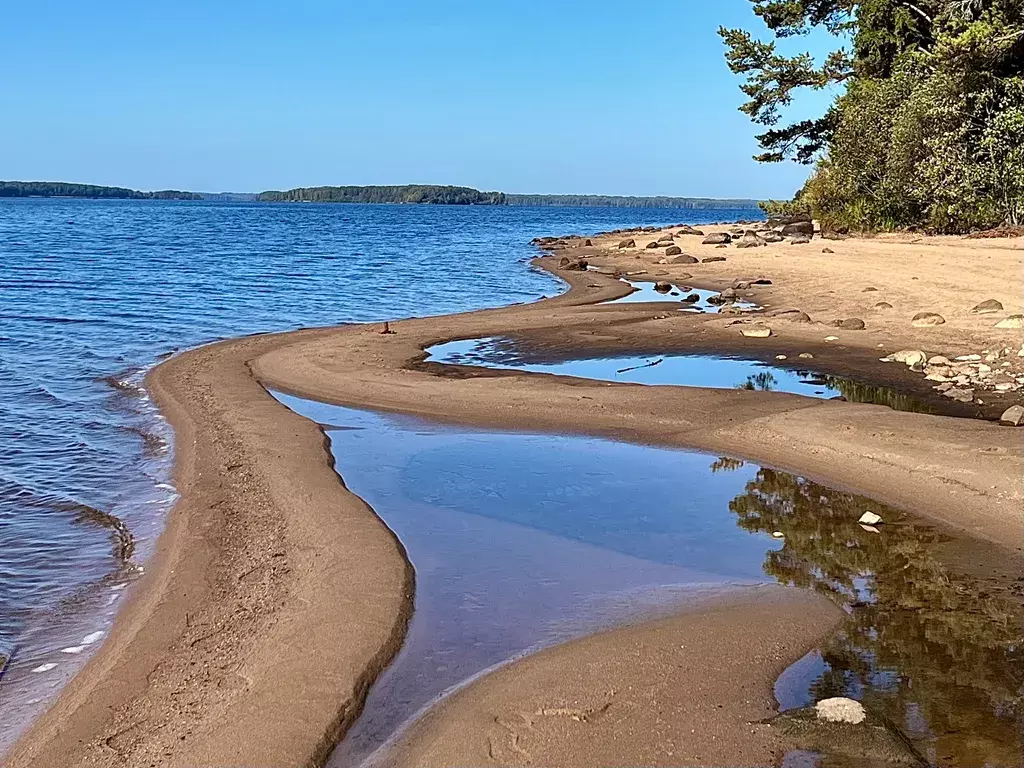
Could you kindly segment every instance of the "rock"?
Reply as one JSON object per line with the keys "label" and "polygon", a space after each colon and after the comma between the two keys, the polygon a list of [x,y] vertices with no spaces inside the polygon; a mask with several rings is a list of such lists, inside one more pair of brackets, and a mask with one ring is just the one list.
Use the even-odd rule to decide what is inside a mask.
{"label": "rock", "polygon": [[777,360],[784,360],[788,359],[787,355],[781,354],[775,356],[776,361]]}
{"label": "rock", "polygon": [[798,234],[793,236],[790,241],[791,244],[796,245],[803,244],[807,244],[811,242],[811,237],[807,235],[802,234]]}
{"label": "rock", "polygon": [[729,230],[729,234],[735,238],[741,237],[745,234],[745,230],[740,227],[735,227]]}
{"label": "rock", "polygon": [[765,241],[752,230],[748,230],[735,243],[737,248],[744,248],[759,247],[765,245]]}
{"label": "rock", "polygon": [[779,531],[774,531],[772,534],[773,538],[779,539],[784,538],[785,534],[783,532]]}
{"label": "rock", "polygon": [[995,326],[996,329],[1019,329],[1024,328],[1024,315],[1016,314],[1017,315],[1012,315],[999,322]]}
{"label": "rock", "polygon": [[771,231],[765,233],[761,236],[765,243],[775,243],[782,242],[786,239],[782,235],[777,232]]}
{"label": "rock", "polygon": [[911,321],[912,326],[920,328],[931,327],[937,326],[946,323],[945,319],[940,314],[929,312],[920,312],[913,317]]}
{"label": "rock", "polygon": [[733,283],[732,287],[737,290],[745,290],[749,289],[750,285],[748,281],[737,280]]}
{"label": "rock", "polygon": [[635,239],[626,239],[619,242],[618,247],[620,249],[626,249],[635,247]]}
{"label": "rock", "polygon": [[581,259],[570,260],[564,256],[560,261],[559,267],[564,270],[569,271],[586,271],[588,266],[588,261]]}
{"label": "rock", "polygon": [[878,289],[872,286],[868,286],[863,289],[862,292],[876,292],[879,290]]}
{"label": "rock", "polygon": [[803,352],[805,353],[801,353],[797,356],[801,359],[813,359],[814,355],[811,353]]}
{"label": "rock", "polygon": [[651,241],[644,247],[647,249],[655,249],[661,246],[660,245],[657,241]]}
{"label": "rock", "polygon": [[1020,426],[1024,421],[1024,406],[1017,404],[1006,409],[1000,417],[1000,423],[1005,425]]}
{"label": "rock", "polygon": [[893,305],[888,302],[882,301],[876,303],[873,307],[874,309],[879,311],[883,310],[892,309]]}
{"label": "rock", "polygon": [[981,356],[977,354],[969,354],[965,355],[962,355],[955,357],[955,360],[959,362],[968,362],[979,361],[981,360]]}
{"label": "rock", "polygon": [[812,221],[806,220],[801,221],[796,221],[786,224],[781,228],[780,233],[783,236],[791,236],[802,235],[808,237],[808,241],[814,233],[814,226]]}
{"label": "rock", "polygon": [[712,233],[706,237],[701,243],[705,245],[714,245],[727,244],[732,241],[732,237],[727,233]]}
{"label": "rock", "polygon": [[796,323],[804,324],[808,324],[812,322],[810,317],[806,312],[798,311],[787,316],[786,319]]}
{"label": "rock", "polygon": [[971,309],[971,313],[976,314],[988,314],[998,312],[1003,310],[1003,305],[998,300],[990,299],[982,302],[976,305]]}
{"label": "rock", "polygon": [[699,260],[691,255],[687,254],[683,254],[673,259],[671,263],[676,264],[692,264],[699,263]]}
{"label": "rock", "polygon": [[838,327],[845,330],[862,330],[866,327],[864,321],[859,318],[849,318],[838,321]]}
{"label": "rock", "polygon": [[920,350],[913,350],[905,349],[892,354],[882,360],[889,362],[897,362],[906,364],[908,367],[923,366],[927,358],[924,352]]}
{"label": "rock", "polygon": [[665,253],[666,257],[669,257],[679,255],[682,253],[682,249],[676,245],[671,245],[666,249]]}
{"label": "rock", "polygon": [[720,256],[712,256],[710,257],[706,257],[701,260],[703,264],[704,263],[722,262],[726,261],[726,257]]}
{"label": "rock", "polygon": [[838,231],[823,231],[820,236],[824,239],[831,240],[843,240],[847,239],[846,234]]}
{"label": "rock", "polygon": [[591,247],[592,246],[592,242],[590,239],[586,239],[583,244],[583,246],[587,247]]}
{"label": "rock", "polygon": [[661,245],[671,245],[673,241],[673,237],[670,235],[666,235],[661,237],[656,241]]}
{"label": "rock", "polygon": [[700,296],[696,293],[692,293],[680,299],[682,303],[696,303],[700,301]]}
{"label": "rock", "polygon": [[968,403],[972,402],[974,398],[974,390],[969,388],[958,388],[954,387],[943,392],[943,395],[959,402]]}
{"label": "rock", "polygon": [[928,359],[927,362],[929,366],[948,366],[952,364],[950,360],[944,356],[936,355]]}
{"label": "rock", "polygon": [[770,328],[765,326],[751,326],[753,327],[742,328],[741,333],[744,337],[757,338],[766,338],[771,336],[772,332]]}
{"label": "rock", "polygon": [[872,526],[876,526],[882,523],[882,518],[874,512],[866,511],[862,515],[858,520],[858,523]]}
{"label": "rock", "polygon": [[[844,697],[835,697],[819,701],[814,707],[817,719],[829,722],[838,723],[861,724],[866,718],[866,711],[860,702]],[[877,515],[868,512],[861,518],[860,522],[871,525],[876,523],[864,519],[868,517],[877,518],[876,522],[881,520]]]}
{"label": "rock", "polygon": [[731,288],[727,288],[720,292],[720,296],[724,299],[731,300],[737,299],[738,295],[735,289]]}
{"label": "rock", "polygon": [[758,278],[752,281],[751,280],[751,285],[772,285],[772,280],[765,278]]}
{"label": "rock", "polygon": [[654,290],[659,293],[663,294],[668,293],[672,290],[672,286],[670,283],[663,281],[659,281],[655,283]]}
{"label": "rock", "polygon": [[822,249],[822,253],[825,254],[835,254],[834,250],[831,249],[826,247]]}
{"label": "rock", "polygon": [[717,294],[708,297],[706,301],[707,305],[717,306],[721,306],[727,303],[727,301],[724,297],[719,294]]}

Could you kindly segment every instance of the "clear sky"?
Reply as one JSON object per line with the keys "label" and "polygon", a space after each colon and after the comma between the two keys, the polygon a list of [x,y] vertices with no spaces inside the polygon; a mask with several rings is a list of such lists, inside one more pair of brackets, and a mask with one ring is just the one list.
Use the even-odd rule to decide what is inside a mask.
{"label": "clear sky", "polygon": [[[792,163],[764,167],[753,161],[755,127],[736,108],[744,98],[724,62],[718,25],[759,28],[748,0],[517,0],[376,0],[236,0],[124,1],[8,0],[0,27],[4,66],[0,91],[0,179],[76,181],[147,189],[168,188],[208,191],[254,191],[326,184],[448,183],[513,192],[787,198],[802,183],[808,169]],[[797,113],[820,111],[829,95],[812,93]],[[796,42],[822,53],[830,41],[815,38]]]}

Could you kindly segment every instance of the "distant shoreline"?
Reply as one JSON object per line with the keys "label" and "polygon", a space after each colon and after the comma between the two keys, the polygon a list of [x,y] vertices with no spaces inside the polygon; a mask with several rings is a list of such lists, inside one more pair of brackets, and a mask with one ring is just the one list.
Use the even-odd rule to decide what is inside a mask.
{"label": "distant shoreline", "polygon": [[606,207],[647,209],[652,208],[689,210],[758,210],[759,201],[751,199],[726,199],[654,196],[519,194],[499,192],[484,192],[472,188],[444,185],[342,186],[301,187],[282,191],[265,191],[257,193],[214,193],[173,190],[141,191],[127,188],[63,182],[15,181],[0,181],[0,198],[123,199],[243,202],[279,202],[389,204],[470,205],[520,207]]}

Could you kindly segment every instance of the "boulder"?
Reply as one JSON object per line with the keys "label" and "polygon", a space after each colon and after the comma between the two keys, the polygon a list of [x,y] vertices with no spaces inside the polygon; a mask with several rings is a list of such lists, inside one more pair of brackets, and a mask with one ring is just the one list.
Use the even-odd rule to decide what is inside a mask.
{"label": "boulder", "polygon": [[736,300],[738,296],[737,291],[732,288],[727,288],[720,292],[720,296],[725,299],[730,300]]}
{"label": "boulder", "polygon": [[664,294],[668,293],[672,290],[672,286],[670,283],[663,281],[659,281],[655,283],[654,290],[659,293]]}
{"label": "boulder", "polygon": [[775,243],[782,242],[786,239],[779,233],[774,231],[770,231],[762,234],[762,239],[767,243]]}
{"label": "boulder", "polygon": [[777,214],[769,217],[766,223],[767,227],[774,229],[780,229],[789,224],[801,222],[813,223],[810,213],[804,212],[799,213],[785,214]]}
{"label": "boulder", "polygon": [[705,245],[714,245],[727,244],[732,241],[731,235],[727,233],[712,233],[706,237],[701,243]]}
{"label": "boulder", "polygon": [[864,321],[859,318],[846,318],[838,321],[838,327],[844,330],[862,330],[866,327]]}
{"label": "boulder", "polygon": [[710,257],[706,257],[701,260],[703,264],[704,263],[722,262],[726,261],[726,257],[722,256],[712,256]]}
{"label": "boulder", "polygon": [[634,239],[625,239],[620,241],[618,245],[618,249],[623,249],[634,248],[636,244]]}
{"label": "boulder", "polygon": [[666,249],[665,253],[666,257],[675,256],[681,254],[682,250],[679,246],[675,245],[671,245]]}
{"label": "boulder", "polygon": [[683,254],[673,259],[671,263],[676,264],[692,264],[699,263],[699,260],[693,256],[688,254]]}
{"label": "boulder", "polygon": [[772,336],[772,330],[766,326],[752,326],[750,327],[742,328],[741,333],[744,337],[757,338],[766,338]]}
{"label": "boulder", "polygon": [[996,329],[1020,329],[1024,328],[1024,315],[1016,314],[1017,315],[1012,315],[999,322],[995,326]]}
{"label": "boulder", "polygon": [[656,241],[652,241],[645,245],[646,249],[655,249],[659,247],[661,245]]}
{"label": "boulder", "polygon": [[808,235],[802,234],[798,234],[791,237],[790,243],[796,245],[803,244],[807,244],[811,242],[811,237]]}
{"label": "boulder", "polygon": [[894,353],[882,359],[887,362],[897,362],[906,364],[908,367],[923,366],[928,357],[922,350],[915,350],[905,349]]}
{"label": "boulder", "polygon": [[814,226],[812,221],[808,220],[796,221],[783,225],[780,231],[780,235],[787,236],[804,235],[810,238],[814,233]]}
{"label": "boulder", "polygon": [[931,312],[920,312],[912,318],[911,323],[913,327],[923,328],[936,326],[946,323],[945,319],[939,314]]}
{"label": "boulder", "polygon": [[700,298],[699,294],[695,293],[691,293],[681,299],[681,302],[686,303],[695,303],[699,302]]}
{"label": "boulder", "polygon": [[1021,426],[1024,422],[1024,406],[1017,404],[1006,409],[1000,417],[1000,423],[1006,425],[1015,426]]}
{"label": "boulder", "polygon": [[671,245],[673,241],[672,235],[666,235],[659,238],[657,242],[662,245]]}
{"label": "boulder", "polygon": [[827,248],[827,247],[822,249],[822,253],[825,254],[833,254],[836,252],[830,248]]}
{"label": "boulder", "polygon": [[748,230],[743,235],[736,243],[736,248],[744,248],[759,247],[765,245],[765,241],[752,230]]}
{"label": "boulder", "polygon": [[986,314],[998,312],[1003,310],[1003,305],[997,300],[993,299],[989,299],[978,304],[971,309],[971,313],[976,314]]}
{"label": "boulder", "polygon": [[592,242],[590,239],[586,239],[583,244],[586,247],[590,247],[592,246]]}
{"label": "boulder", "polygon": [[588,261],[581,259],[577,259],[571,260],[565,257],[560,260],[559,267],[562,269],[568,271],[586,271],[588,266]]}
{"label": "boulder", "polygon": [[876,310],[883,310],[892,309],[893,305],[885,301],[881,301],[876,303],[873,307]]}

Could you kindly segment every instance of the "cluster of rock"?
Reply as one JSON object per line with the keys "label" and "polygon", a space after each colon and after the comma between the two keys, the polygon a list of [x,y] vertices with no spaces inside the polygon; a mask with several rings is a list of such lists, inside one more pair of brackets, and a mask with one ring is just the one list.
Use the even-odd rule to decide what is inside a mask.
{"label": "cluster of rock", "polygon": [[[737,226],[726,232],[716,232],[706,237],[702,244],[723,247],[733,243],[738,248],[751,248],[785,241],[788,237],[791,244],[805,244],[810,242],[815,233],[814,223],[809,216],[798,215],[787,217],[774,217],[765,222],[759,223],[757,228]],[[829,237],[838,238],[843,236],[829,233]]]}
{"label": "cluster of rock", "polygon": [[[975,396],[979,389],[1004,393],[1017,392],[1024,389],[1024,373],[1013,370],[1012,356],[1024,357],[1024,344],[1018,352],[1009,347],[993,351],[985,350],[978,354],[961,355],[952,359],[939,355],[929,356],[922,350],[902,350],[880,359],[884,362],[896,362],[905,364],[914,371],[924,373],[926,380],[936,382],[934,389],[949,398],[962,403],[984,403]],[[1003,421],[1016,426],[1024,422],[1024,408],[1018,405],[1010,408],[1003,415]]]}
{"label": "cluster of rock", "polygon": [[579,235],[573,234],[560,237],[538,237],[531,240],[531,244],[545,250],[551,251],[579,247],[588,247],[592,246],[592,240]]}

